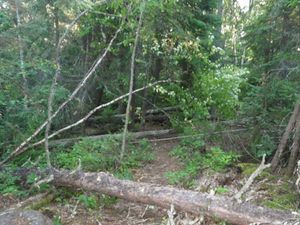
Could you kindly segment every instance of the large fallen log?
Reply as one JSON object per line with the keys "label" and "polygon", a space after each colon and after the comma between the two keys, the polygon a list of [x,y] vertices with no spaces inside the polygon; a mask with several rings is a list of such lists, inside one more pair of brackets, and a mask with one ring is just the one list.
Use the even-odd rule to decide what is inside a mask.
{"label": "large fallen log", "polygon": [[[102,124],[107,124],[116,125],[123,124],[123,122],[125,119],[125,114],[118,114],[110,117],[96,116],[90,118],[85,122],[85,126],[93,126],[97,127]],[[157,113],[158,114],[147,114],[143,119],[148,122],[159,123],[166,123],[171,120],[169,116],[165,114],[161,114]],[[135,116],[133,120],[135,123],[139,123],[140,122],[142,118],[139,116]]]}
{"label": "large fallen log", "polygon": [[71,173],[68,171],[60,171],[56,170],[54,173],[54,185],[82,189],[88,191],[103,193],[108,195],[115,196],[132,201],[148,204],[156,205],[165,208],[169,208],[172,203],[176,209],[192,213],[198,215],[202,214],[211,217],[216,217],[224,220],[230,223],[240,225],[258,224],[263,225],[296,225],[300,218],[298,218],[290,212],[264,208],[247,203],[242,203],[240,204],[229,198],[213,196],[206,194],[193,191],[177,189],[172,187],[161,186],[153,184],[135,182],[117,179],[111,175],[103,172],[97,173],[86,173],[79,171]]}
{"label": "large fallen log", "polygon": [[[63,146],[65,147],[74,144],[74,143],[84,139],[95,140],[99,140],[104,139],[110,137],[116,138],[117,139],[121,138],[123,134],[119,133],[117,134],[113,134],[97,135],[84,137],[80,137],[63,139],[54,140],[49,142],[49,146],[51,147],[58,146]],[[154,137],[161,136],[170,134],[174,133],[174,130],[170,129],[165,129],[167,130],[160,130],[146,131],[131,133],[128,134],[129,137],[136,139]]]}

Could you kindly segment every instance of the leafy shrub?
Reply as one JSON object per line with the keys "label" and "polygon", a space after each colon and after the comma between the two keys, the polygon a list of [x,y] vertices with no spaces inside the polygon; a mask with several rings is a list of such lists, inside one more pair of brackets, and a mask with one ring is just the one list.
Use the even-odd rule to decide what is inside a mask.
{"label": "leafy shrub", "polygon": [[181,128],[183,123],[197,123],[197,121],[205,120],[210,117],[225,118],[233,118],[236,114],[236,112],[240,104],[239,95],[240,97],[241,88],[245,82],[245,75],[249,73],[246,69],[242,69],[232,66],[226,66],[218,68],[218,66],[213,64],[210,69],[198,71],[193,74],[192,83],[188,90],[180,84],[173,84],[169,86],[168,90],[160,91],[160,93],[166,95],[166,98],[169,104],[179,106],[180,110],[176,114],[172,114],[171,120],[172,124],[175,128]]}
{"label": "leafy shrub", "polygon": [[227,152],[225,152],[221,149],[218,147],[214,147],[204,155],[203,160],[203,166],[208,167],[216,171],[221,171],[225,168],[231,165],[238,160],[239,157],[240,156],[235,153],[231,151]]}
{"label": "leafy shrub", "polygon": [[204,141],[200,139],[193,140],[189,139],[182,141],[180,145],[176,146],[170,153],[171,157],[172,156],[178,157],[185,165],[183,169],[179,171],[173,172],[168,172],[165,174],[170,184],[181,184],[187,187],[191,187],[193,184],[193,179],[198,175],[200,168],[209,168],[216,171],[220,171],[231,165],[233,163],[237,161],[240,156],[231,151],[227,153],[218,147],[213,147],[205,153],[201,153],[201,149],[204,145]]}

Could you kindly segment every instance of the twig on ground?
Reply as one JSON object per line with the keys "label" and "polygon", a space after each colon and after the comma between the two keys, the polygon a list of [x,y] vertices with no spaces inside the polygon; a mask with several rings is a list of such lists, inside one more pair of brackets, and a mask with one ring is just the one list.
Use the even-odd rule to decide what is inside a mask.
{"label": "twig on ground", "polygon": [[51,174],[45,178],[41,180],[40,180],[33,185],[33,186],[38,188],[39,189],[40,189],[40,185],[44,183],[49,183],[53,181],[54,180],[54,176],[55,175]]}
{"label": "twig on ground", "polygon": [[264,154],[260,165],[251,175],[248,179],[247,181],[237,194],[234,196],[234,200],[235,199],[240,203],[242,202],[241,198],[244,193],[248,190],[254,181],[256,177],[260,175],[262,171],[271,166],[271,164],[265,164],[265,159],[266,155]]}
{"label": "twig on ground", "polygon": [[145,209],[141,215],[140,214],[140,218],[142,218],[146,215],[145,214],[149,207],[149,206],[148,204],[145,208]]}
{"label": "twig on ground", "polygon": [[174,216],[175,214],[176,216],[176,211],[175,211],[173,203],[172,205],[171,203],[170,210],[167,211],[168,216],[168,220],[167,225],[175,225]]}

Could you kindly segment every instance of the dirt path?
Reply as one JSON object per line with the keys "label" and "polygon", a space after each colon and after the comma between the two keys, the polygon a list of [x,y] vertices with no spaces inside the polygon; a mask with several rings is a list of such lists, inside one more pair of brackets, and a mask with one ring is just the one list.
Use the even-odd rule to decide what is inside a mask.
{"label": "dirt path", "polygon": [[[154,206],[131,202],[126,200],[118,199],[117,203],[108,206],[107,204],[103,207],[95,209],[88,209],[74,197],[66,199],[62,196],[56,196],[63,202],[55,201],[51,202],[50,204],[40,209],[42,213],[46,215],[52,219],[57,221],[56,224],[63,225],[163,225],[167,224],[167,210]],[[169,155],[170,150],[174,148],[179,143],[176,141],[164,141],[162,142],[151,142],[153,152],[155,156],[153,161],[133,171],[135,181],[151,183],[162,185],[168,185],[167,179],[165,175],[168,172],[180,170],[183,165],[175,158]],[[9,206],[10,201],[8,201]]]}
{"label": "dirt path", "polygon": [[[86,209],[82,204],[78,204],[77,199],[72,198],[66,203],[59,204],[57,203],[53,203],[41,211],[51,217],[55,215],[60,217],[61,224],[66,225],[157,225],[166,224],[167,210],[158,207],[136,203],[120,199],[114,204],[99,209],[93,210]],[[165,173],[169,171],[175,171],[181,168],[181,166],[177,159],[169,156],[169,151],[179,143],[172,141],[168,142],[151,142],[151,143],[155,157],[154,161],[145,165],[144,166],[133,171],[134,175],[134,180],[137,181],[152,183],[164,185],[168,185]]]}
{"label": "dirt path", "polygon": [[[101,224],[106,225],[127,225],[136,225],[134,224],[147,225],[149,224],[154,225],[160,225],[164,220],[166,222],[167,210],[152,206],[129,202],[124,200],[120,200],[110,209],[103,209],[102,213],[104,217]],[[169,171],[175,171],[181,168],[180,162],[173,157],[169,157],[169,151],[179,143],[178,142],[171,142],[158,142],[160,143],[152,142],[153,151],[155,155],[155,159],[152,163],[148,164],[141,168],[140,168],[135,171],[135,180],[138,181],[159,184],[164,185],[168,185],[165,173]]]}

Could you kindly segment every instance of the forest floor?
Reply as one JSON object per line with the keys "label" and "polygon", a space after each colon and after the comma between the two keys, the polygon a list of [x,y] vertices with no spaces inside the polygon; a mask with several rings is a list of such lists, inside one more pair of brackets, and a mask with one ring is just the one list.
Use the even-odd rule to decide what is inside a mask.
{"label": "forest floor", "polygon": [[[89,210],[82,206],[78,207],[74,212],[74,207],[76,204],[76,199],[73,203],[73,208],[68,205],[59,205],[55,204],[48,206],[48,210],[52,211],[56,215],[60,216],[62,224],[67,225],[100,225],[98,224],[107,225],[133,225],[137,224],[142,225],[156,225],[166,224],[167,218],[167,210],[155,206],[151,206],[137,203],[129,202],[125,200],[119,199],[116,203],[104,207],[99,210]],[[171,141],[173,142],[159,142],[161,143],[152,142],[153,152],[156,158],[150,163],[134,170],[134,180],[137,181],[157,184],[168,185],[165,175],[166,172],[179,170],[182,166],[176,158],[169,156],[169,150],[178,144],[178,142]]]}
{"label": "forest floor", "polygon": [[[168,210],[159,207],[132,202],[120,199],[115,200],[108,204],[98,204],[97,208],[90,209],[84,204],[78,200],[78,197],[71,197],[67,199],[63,197],[57,196],[62,201],[53,201],[43,206],[39,210],[52,219],[57,218],[55,225],[152,225],[168,225]],[[237,167],[229,168],[223,172],[213,172],[206,170],[200,172],[195,185],[192,189],[194,190],[216,194],[232,196],[241,188],[251,173],[256,169],[257,165],[244,163]],[[162,185],[169,185],[167,180],[166,173],[178,171],[184,167],[184,166],[177,158],[170,156],[169,152],[180,142],[176,140],[155,142],[152,139],[151,144],[155,156],[154,160],[133,171],[135,181],[151,183]],[[285,204],[285,200],[289,198],[295,199],[296,195],[290,191],[287,190],[288,184],[285,180],[266,174],[261,176],[253,185],[248,193],[244,196],[247,201],[251,201],[257,203],[270,203],[266,206],[275,206],[271,204]],[[196,217],[178,212],[176,219],[178,225],[218,225],[226,223],[206,218]],[[0,196],[0,211],[18,202],[18,199]],[[272,201],[276,195],[282,198],[283,202]],[[274,187],[277,185],[280,196]],[[295,204],[292,200],[286,204]],[[270,187],[273,193],[270,193]],[[242,170],[236,168],[241,168]]]}

